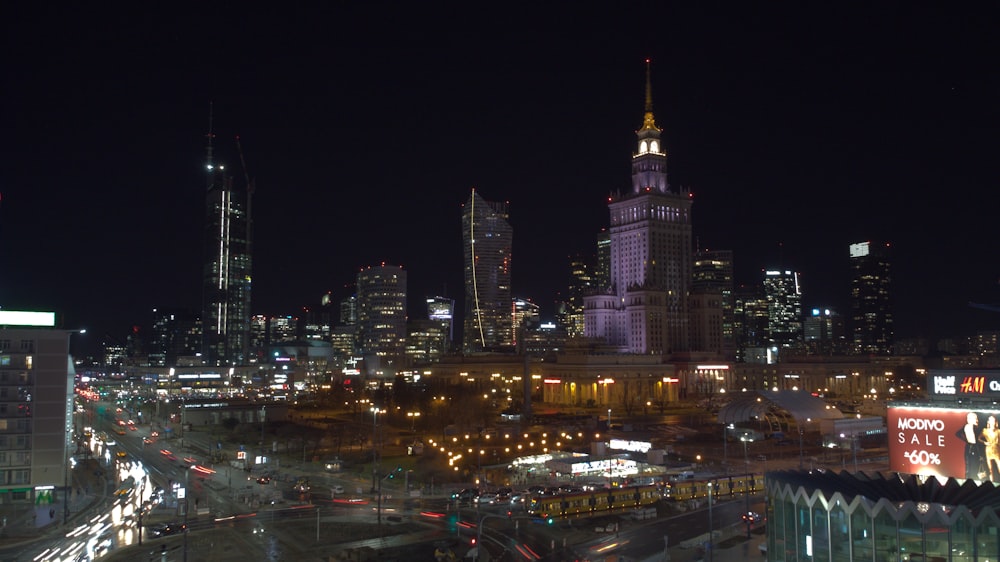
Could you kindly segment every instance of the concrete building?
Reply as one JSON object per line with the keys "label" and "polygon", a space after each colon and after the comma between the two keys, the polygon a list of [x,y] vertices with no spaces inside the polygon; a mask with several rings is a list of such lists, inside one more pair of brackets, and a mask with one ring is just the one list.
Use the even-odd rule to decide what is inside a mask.
{"label": "concrete building", "polygon": [[8,311],[0,311],[0,502],[30,505],[63,504],[51,507],[59,513],[64,511],[69,491],[70,457],[74,450],[73,400],[75,373],[69,351],[71,334],[80,330],[55,329],[55,313]]}
{"label": "concrete building", "polygon": [[656,354],[665,355],[689,350],[689,292],[691,280],[693,243],[691,214],[692,194],[672,189],[667,180],[667,154],[653,114],[650,69],[647,61],[644,123],[637,132],[637,151],[632,157],[632,187],[630,192],[613,192],[609,199],[610,223],[610,291],[585,297],[585,337],[602,339],[622,353]]}

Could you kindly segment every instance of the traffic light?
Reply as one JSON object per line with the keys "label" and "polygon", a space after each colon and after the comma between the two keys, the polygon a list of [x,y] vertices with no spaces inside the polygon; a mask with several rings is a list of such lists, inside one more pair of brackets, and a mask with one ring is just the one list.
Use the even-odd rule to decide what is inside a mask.
{"label": "traffic light", "polygon": [[473,546],[475,546],[477,541],[476,537],[472,537],[471,540],[470,544]]}
{"label": "traffic light", "polygon": [[552,516],[548,516],[546,519],[546,523],[551,526],[554,522],[554,518]]}

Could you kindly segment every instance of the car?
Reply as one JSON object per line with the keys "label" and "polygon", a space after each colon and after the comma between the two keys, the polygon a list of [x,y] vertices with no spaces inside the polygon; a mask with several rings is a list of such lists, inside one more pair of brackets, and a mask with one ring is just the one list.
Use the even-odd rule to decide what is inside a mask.
{"label": "car", "polygon": [[525,503],[528,498],[530,497],[530,493],[526,491],[516,492],[510,495],[510,504],[518,504]]}
{"label": "car", "polygon": [[762,521],[762,519],[759,513],[751,511],[742,514],[742,521],[750,523],[758,523]]}
{"label": "car", "polygon": [[334,494],[344,494],[345,490],[343,486],[341,485],[335,485],[331,487],[331,492]]}
{"label": "car", "polygon": [[482,493],[475,497],[474,501],[479,504],[492,504],[498,500],[497,494],[493,493]]}
{"label": "car", "polygon": [[187,529],[187,525],[180,523],[167,523],[165,524],[161,524],[149,527],[149,535],[152,537],[156,537],[167,536],[183,532]]}
{"label": "car", "polygon": [[475,497],[479,495],[479,490],[476,488],[472,488],[468,489],[463,489],[459,491],[452,493],[451,498],[455,500],[464,501],[472,501]]}
{"label": "car", "polygon": [[117,458],[125,458],[127,457],[127,453],[126,452],[122,450],[118,450],[115,454]]}
{"label": "car", "polygon": [[127,433],[120,427],[116,427],[114,431],[115,431],[116,434],[120,435],[124,435]]}
{"label": "car", "polygon": [[256,482],[259,484],[265,485],[271,482],[271,477],[269,476],[262,476],[258,478],[257,477]]}

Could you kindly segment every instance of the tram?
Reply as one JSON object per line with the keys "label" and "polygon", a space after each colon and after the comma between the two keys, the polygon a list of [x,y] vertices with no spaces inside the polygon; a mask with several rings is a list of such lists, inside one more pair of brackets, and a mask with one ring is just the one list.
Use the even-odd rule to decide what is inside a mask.
{"label": "tram", "polygon": [[632,509],[652,505],[660,501],[664,496],[664,484],[652,484],[654,485],[637,486],[577,492],[555,495],[546,495],[532,497],[526,507],[528,513],[534,516],[548,517],[588,516],[601,512]]}
{"label": "tram", "polygon": [[709,484],[711,484],[713,498],[726,498],[747,493],[755,494],[759,489],[763,489],[763,475],[746,474],[724,475],[696,478],[665,483],[664,498],[676,501],[707,498],[709,494]]}

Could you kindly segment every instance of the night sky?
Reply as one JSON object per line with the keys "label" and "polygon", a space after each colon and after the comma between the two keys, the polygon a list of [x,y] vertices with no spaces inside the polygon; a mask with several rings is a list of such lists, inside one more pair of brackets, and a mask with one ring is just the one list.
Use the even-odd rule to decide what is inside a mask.
{"label": "night sky", "polygon": [[384,262],[408,269],[411,316],[423,313],[423,296],[441,293],[463,303],[460,208],[474,186],[488,200],[508,200],[514,233],[513,293],[536,301],[547,319],[566,284],[568,255],[594,250],[596,232],[608,226],[607,195],[630,187],[630,159],[642,118],[646,57],[651,59],[655,117],[667,148],[671,184],[694,190],[694,231],[701,248],[734,250],[738,283],[759,284],[764,269],[785,268],[801,271],[804,306],[830,306],[849,316],[848,247],[853,242],[887,240],[894,246],[897,337],[944,337],[1000,328],[1000,313],[970,308],[969,301],[1000,304],[996,203],[1000,87],[996,20],[987,3],[944,7],[864,4],[862,8],[769,3],[766,8],[676,7],[659,1],[588,11],[571,2],[560,12],[529,5],[453,10],[421,3],[404,12],[389,4],[366,3],[364,8],[208,8],[191,11],[64,11],[3,7],[3,129],[0,174],[0,307],[57,311],[67,328],[88,327],[89,345],[122,338],[132,325],[148,326],[153,307],[200,307],[205,148],[210,104],[214,105],[215,156],[243,183],[234,137],[240,135],[248,175],[255,179],[253,313],[294,315],[329,291],[337,298],[348,295],[358,269]]}

